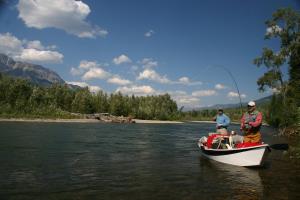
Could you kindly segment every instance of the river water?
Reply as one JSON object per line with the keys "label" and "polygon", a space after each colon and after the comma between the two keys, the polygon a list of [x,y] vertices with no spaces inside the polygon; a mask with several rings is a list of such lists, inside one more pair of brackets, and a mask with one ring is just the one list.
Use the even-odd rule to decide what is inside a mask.
{"label": "river water", "polygon": [[[0,199],[132,199],[182,199],[186,200],[197,199],[300,199],[300,160],[299,155],[293,151],[272,151],[264,167],[258,168],[246,168],[217,163],[202,157],[196,143],[197,139],[209,132],[214,131],[214,125],[202,123],[167,124],[134,124],[42,123],[0,122]],[[300,140],[293,138],[274,137],[276,130],[264,126],[263,131],[263,137],[266,143],[288,142],[293,146],[289,149],[297,149],[300,145]],[[238,125],[232,125],[231,129],[238,130]]]}

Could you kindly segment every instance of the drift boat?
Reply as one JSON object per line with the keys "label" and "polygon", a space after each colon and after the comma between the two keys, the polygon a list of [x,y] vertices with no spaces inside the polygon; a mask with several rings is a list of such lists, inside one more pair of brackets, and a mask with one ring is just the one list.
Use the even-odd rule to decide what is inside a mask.
{"label": "drift boat", "polygon": [[249,167],[252,166],[262,166],[267,155],[270,150],[270,148],[268,144],[261,144],[253,146],[247,147],[239,147],[241,148],[230,147],[230,145],[228,149],[218,149],[208,148],[201,138],[198,142],[198,145],[201,150],[202,154],[203,155],[208,158],[216,161],[228,164],[239,166]]}

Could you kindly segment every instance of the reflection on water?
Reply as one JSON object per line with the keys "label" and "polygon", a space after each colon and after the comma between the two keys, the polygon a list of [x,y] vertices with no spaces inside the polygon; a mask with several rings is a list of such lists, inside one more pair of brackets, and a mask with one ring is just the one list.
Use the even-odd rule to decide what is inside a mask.
{"label": "reflection on water", "polygon": [[261,179],[259,175],[259,170],[256,168],[249,168],[233,166],[225,164],[220,163],[212,160],[208,160],[208,159],[204,157],[200,157],[200,167],[202,176],[206,178],[206,182],[213,182],[212,178],[216,180],[214,185],[220,193],[219,194],[226,199],[262,199],[263,195],[263,188]]}
{"label": "reflection on water", "polygon": [[[298,159],[291,159],[288,151],[284,154],[278,151],[272,151],[265,167],[255,169],[232,166],[208,160],[202,157],[196,143],[197,139],[214,129],[214,125],[193,123],[183,124],[77,124],[31,123],[0,123],[0,199],[106,199],[238,199],[297,199],[299,196],[297,191],[300,186],[300,164]],[[265,128],[264,133],[265,141],[271,143],[280,139],[271,137],[273,129]],[[293,141],[298,146],[300,141]],[[239,127],[233,126],[233,130]]]}

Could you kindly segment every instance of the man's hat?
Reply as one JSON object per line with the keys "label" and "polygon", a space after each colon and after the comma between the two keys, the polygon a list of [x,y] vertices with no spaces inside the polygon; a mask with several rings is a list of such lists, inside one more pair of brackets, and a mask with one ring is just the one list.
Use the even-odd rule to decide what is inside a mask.
{"label": "man's hat", "polygon": [[247,105],[252,107],[256,105],[254,101],[250,101],[247,103],[249,104]]}

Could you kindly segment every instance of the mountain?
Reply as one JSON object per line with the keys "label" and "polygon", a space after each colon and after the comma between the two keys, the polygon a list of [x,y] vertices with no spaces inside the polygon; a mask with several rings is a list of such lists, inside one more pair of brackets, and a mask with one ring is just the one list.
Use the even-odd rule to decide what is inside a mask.
{"label": "mountain", "polygon": [[[240,107],[240,103],[235,103],[237,104],[218,104],[211,106],[207,107],[203,107],[199,109],[202,110],[209,109],[213,109],[224,108],[222,109],[231,108],[235,108]],[[269,102],[270,102],[272,98],[272,95],[265,97],[255,100],[257,106],[258,104],[258,106]],[[247,106],[247,102],[242,102],[242,106],[244,107]]]}
{"label": "mountain", "polygon": [[54,83],[63,84],[65,84],[65,81],[55,72],[40,65],[37,65],[24,62],[15,61],[11,58],[4,54],[0,54],[0,73],[15,77],[27,79],[33,83],[38,85],[45,86],[49,86]]}

